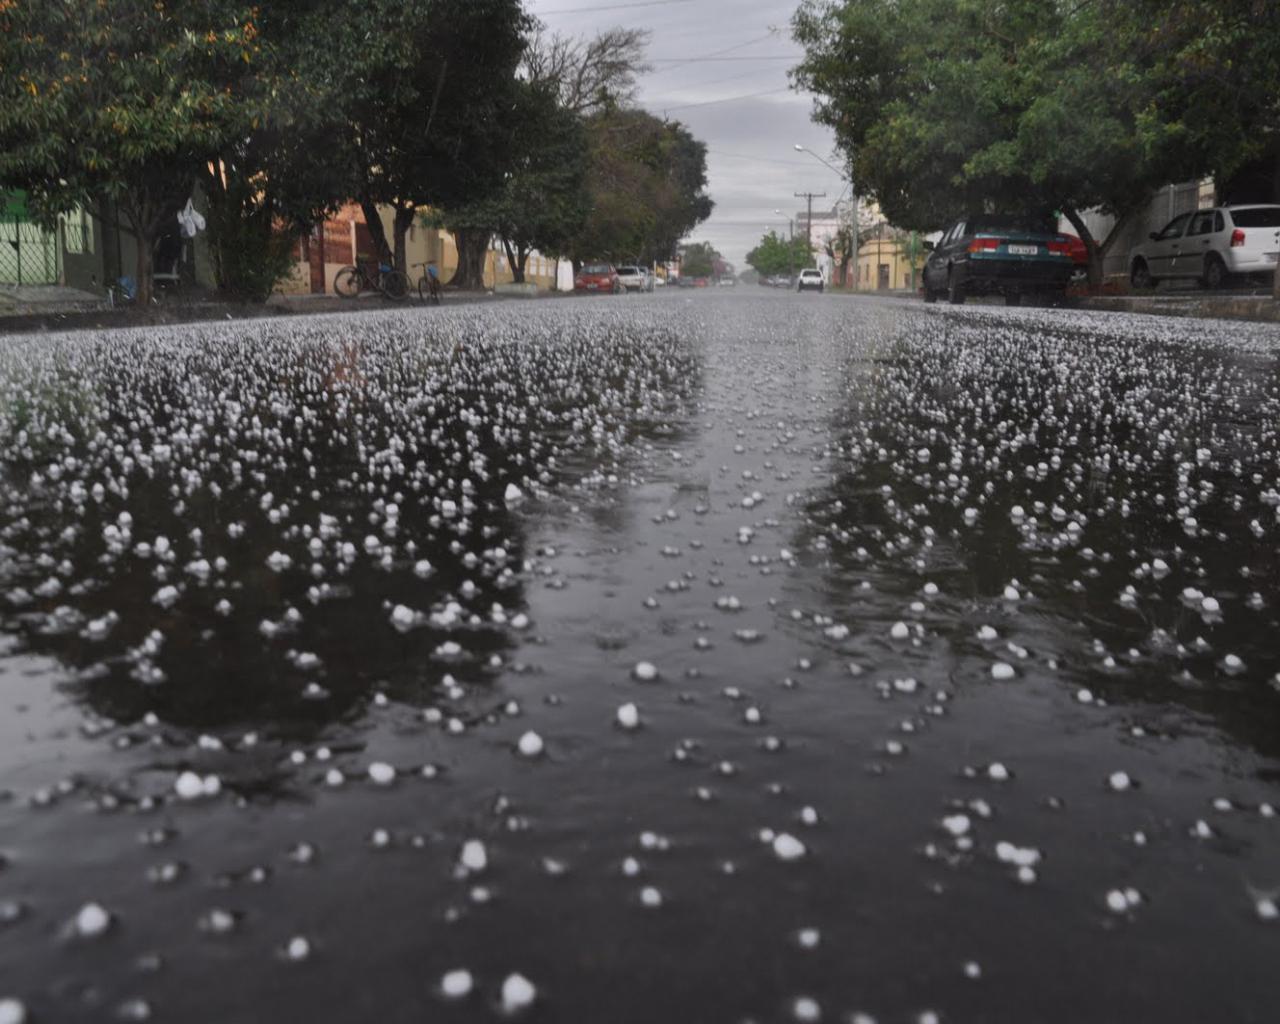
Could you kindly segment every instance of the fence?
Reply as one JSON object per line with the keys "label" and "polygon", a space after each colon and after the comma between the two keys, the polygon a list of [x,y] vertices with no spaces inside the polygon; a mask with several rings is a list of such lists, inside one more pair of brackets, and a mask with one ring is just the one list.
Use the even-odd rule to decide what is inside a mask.
{"label": "fence", "polygon": [[60,254],[56,233],[44,231],[32,222],[14,217],[0,219],[0,284],[15,285],[57,284],[59,280]]}

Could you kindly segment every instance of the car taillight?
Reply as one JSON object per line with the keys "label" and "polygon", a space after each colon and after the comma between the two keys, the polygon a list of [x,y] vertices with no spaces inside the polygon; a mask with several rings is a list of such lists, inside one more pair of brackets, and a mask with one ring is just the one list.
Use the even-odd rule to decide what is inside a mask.
{"label": "car taillight", "polygon": [[1237,228],[1233,230],[1230,242],[1230,247],[1239,247],[1244,245],[1246,237],[1245,232],[1241,229]]}
{"label": "car taillight", "polygon": [[1004,240],[995,238],[976,238],[970,242],[967,251],[972,253],[984,251],[993,251],[999,248],[1004,242]]}
{"label": "car taillight", "polygon": [[1046,244],[1049,252],[1060,255],[1071,256],[1071,247],[1069,242],[1063,241],[1051,241]]}

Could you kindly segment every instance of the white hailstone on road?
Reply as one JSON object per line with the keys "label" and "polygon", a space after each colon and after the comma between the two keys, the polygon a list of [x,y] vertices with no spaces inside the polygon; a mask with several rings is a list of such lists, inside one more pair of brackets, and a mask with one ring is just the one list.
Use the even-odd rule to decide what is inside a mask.
{"label": "white hailstone on road", "polygon": [[663,898],[661,893],[656,887],[648,886],[642,889],[640,893],[640,902],[645,908],[654,909],[662,906]]}
{"label": "white hailstone on road", "polygon": [[285,948],[285,955],[288,960],[294,962],[301,962],[307,960],[311,953],[311,946],[309,940],[302,936],[295,936],[290,939]]}
{"label": "white hailstone on road", "polygon": [[523,756],[529,758],[536,758],[544,752],[544,743],[541,737],[534,731],[527,731],[519,737],[517,745],[518,752]]}
{"label": "white hailstone on road", "polygon": [[166,585],[158,590],[153,597],[153,602],[165,609],[169,608],[178,600],[179,592],[175,586],[171,585]]}
{"label": "white hailstone on road", "polygon": [[521,502],[524,498],[524,493],[515,483],[509,483],[506,488],[504,494],[504,502],[508,504],[515,504]]}
{"label": "white hailstone on road", "polygon": [[1218,613],[1221,607],[1219,601],[1215,598],[1211,596],[1206,596],[1201,603],[1201,608],[1202,612],[1212,615]]}
{"label": "white hailstone on road", "polygon": [[471,873],[479,873],[486,869],[488,862],[487,852],[483,842],[477,839],[470,839],[463,844],[459,858],[459,864],[467,871]]}
{"label": "white hailstone on road", "polygon": [[1107,908],[1112,912],[1118,914],[1127,912],[1138,905],[1141,901],[1141,895],[1135,888],[1130,887],[1123,889],[1111,889],[1106,895],[1105,900]]}
{"label": "white hailstone on road", "polygon": [[806,848],[800,840],[787,833],[783,833],[775,836],[772,841],[772,847],[775,855],[782,861],[794,861],[806,855]]}
{"label": "white hailstone on road", "polygon": [[988,766],[987,773],[989,778],[994,781],[1001,782],[1007,781],[1010,777],[1010,773],[1002,763],[995,762]]}
{"label": "white hailstone on road", "polygon": [[440,992],[448,999],[459,999],[464,998],[472,992],[474,984],[471,973],[465,969],[455,969],[444,974],[440,983]]}
{"label": "white hailstone on road", "polygon": [[506,1013],[511,1014],[525,1010],[533,1003],[536,997],[536,990],[532,982],[519,973],[513,973],[506,978],[502,986],[501,995],[502,1010]]}
{"label": "white hailstone on road", "polygon": [[821,1008],[817,1001],[810,997],[800,996],[795,999],[792,1005],[792,1014],[795,1020],[807,1024],[812,1024],[821,1020]]}
{"label": "white hailstone on road", "polygon": [[657,678],[658,674],[658,670],[652,663],[645,661],[640,661],[633,666],[632,674],[637,680],[644,681],[651,681]]}
{"label": "white hailstone on road", "polygon": [[906,623],[902,621],[898,621],[890,628],[890,635],[893,640],[906,640],[909,636],[909,628]]}
{"label": "white hailstone on road", "polygon": [[390,785],[396,779],[396,771],[394,767],[384,762],[374,762],[368,766],[368,777],[374,783],[381,786]]}
{"label": "white hailstone on road", "polygon": [[1129,775],[1123,771],[1115,771],[1108,778],[1108,785],[1113,791],[1120,792],[1126,791],[1132,787],[1132,781]]}
{"label": "white hailstone on road", "polygon": [[25,1006],[22,1002],[15,998],[0,998],[0,1024],[26,1024],[28,1019]]}
{"label": "white hailstone on road", "polygon": [[618,708],[616,714],[616,720],[618,725],[622,728],[628,730],[634,730],[639,726],[640,722],[639,714],[637,706],[633,703],[626,703]]}
{"label": "white hailstone on road", "polygon": [[973,980],[977,980],[981,978],[982,972],[980,964],[975,961],[968,961],[963,966],[963,972],[966,978]]}
{"label": "white hailstone on road", "polygon": [[109,912],[99,904],[91,902],[84,905],[78,912],[73,922],[74,932],[80,938],[90,939],[99,937],[107,931],[111,924],[112,918]]}
{"label": "white hailstone on road", "polygon": [[1161,579],[1169,573],[1170,569],[1169,565],[1161,558],[1154,558],[1151,564],[1152,574],[1156,579]]}
{"label": "white hailstone on road", "polygon": [[989,625],[984,625],[979,628],[976,634],[979,640],[986,642],[993,641],[998,638],[998,633],[994,628]]}
{"label": "white hailstone on road", "polygon": [[1009,601],[1016,601],[1020,600],[1022,596],[1017,586],[1011,583],[1004,588],[1003,595],[1004,600]]}
{"label": "white hailstone on road", "polygon": [[1262,895],[1255,898],[1255,912],[1259,919],[1266,922],[1272,922],[1280,918],[1280,910],[1273,896]]}
{"label": "white hailstone on road", "polygon": [[992,665],[991,674],[994,679],[1002,681],[1012,679],[1016,673],[1013,666],[1005,662],[1000,661]]}
{"label": "white hailstone on road", "polygon": [[932,582],[926,582],[923,587],[922,590],[925,595],[930,597],[937,596],[939,592],[938,586]]}
{"label": "white hailstone on road", "polygon": [[344,784],[345,777],[341,770],[337,768],[330,768],[327,772],[324,780],[326,785],[336,788]]}
{"label": "white hailstone on road", "polygon": [[420,579],[424,579],[431,575],[433,571],[433,567],[430,561],[426,559],[420,559],[415,562],[413,570],[415,575]]}
{"label": "white hailstone on road", "polygon": [[397,604],[393,609],[391,615],[391,623],[398,630],[405,631],[413,627],[416,620],[416,616],[413,610],[402,604]]}
{"label": "white hailstone on road", "polygon": [[194,800],[204,796],[204,789],[203,780],[195,772],[187,771],[180,774],[177,778],[174,785],[175,792],[182,800]]}
{"label": "white hailstone on road", "polygon": [[971,827],[971,820],[966,814],[957,814],[944,817],[941,823],[944,829],[954,837],[961,837],[968,833]]}
{"label": "white hailstone on road", "polygon": [[1222,660],[1222,666],[1224,670],[1230,673],[1237,673],[1243,671],[1245,664],[1240,657],[1232,653],[1227,653]]}

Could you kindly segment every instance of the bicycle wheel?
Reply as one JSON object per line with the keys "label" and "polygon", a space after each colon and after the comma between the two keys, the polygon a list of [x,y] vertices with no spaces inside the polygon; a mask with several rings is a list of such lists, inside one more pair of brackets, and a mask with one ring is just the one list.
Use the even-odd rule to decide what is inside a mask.
{"label": "bicycle wheel", "polygon": [[391,270],[383,274],[380,281],[382,293],[388,298],[397,301],[403,300],[408,294],[410,287],[410,283],[406,274],[397,270]]}
{"label": "bicycle wheel", "polygon": [[440,287],[437,279],[433,278],[429,275],[425,275],[418,281],[418,293],[420,301],[438,305],[440,301]]}
{"label": "bicycle wheel", "polygon": [[335,276],[333,286],[335,294],[344,298],[352,298],[358,296],[362,288],[363,278],[358,268],[354,266],[347,266],[338,271]]}

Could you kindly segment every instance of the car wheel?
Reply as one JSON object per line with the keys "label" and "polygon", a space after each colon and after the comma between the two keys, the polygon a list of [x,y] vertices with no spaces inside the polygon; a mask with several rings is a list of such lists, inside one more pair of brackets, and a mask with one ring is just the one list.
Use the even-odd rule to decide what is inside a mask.
{"label": "car wheel", "polygon": [[965,300],[965,296],[963,283],[959,279],[960,275],[952,268],[948,273],[948,302],[953,305],[963,304]]}
{"label": "car wheel", "polygon": [[1227,279],[1227,270],[1221,258],[1215,253],[1210,253],[1206,258],[1202,282],[1205,288],[1215,290],[1225,286]]}
{"label": "car wheel", "polygon": [[923,287],[923,298],[925,303],[932,304],[937,302],[938,295],[926,282]]}
{"label": "car wheel", "polygon": [[1147,290],[1153,286],[1153,281],[1146,261],[1140,258],[1132,266],[1130,279],[1132,287],[1138,290]]}

